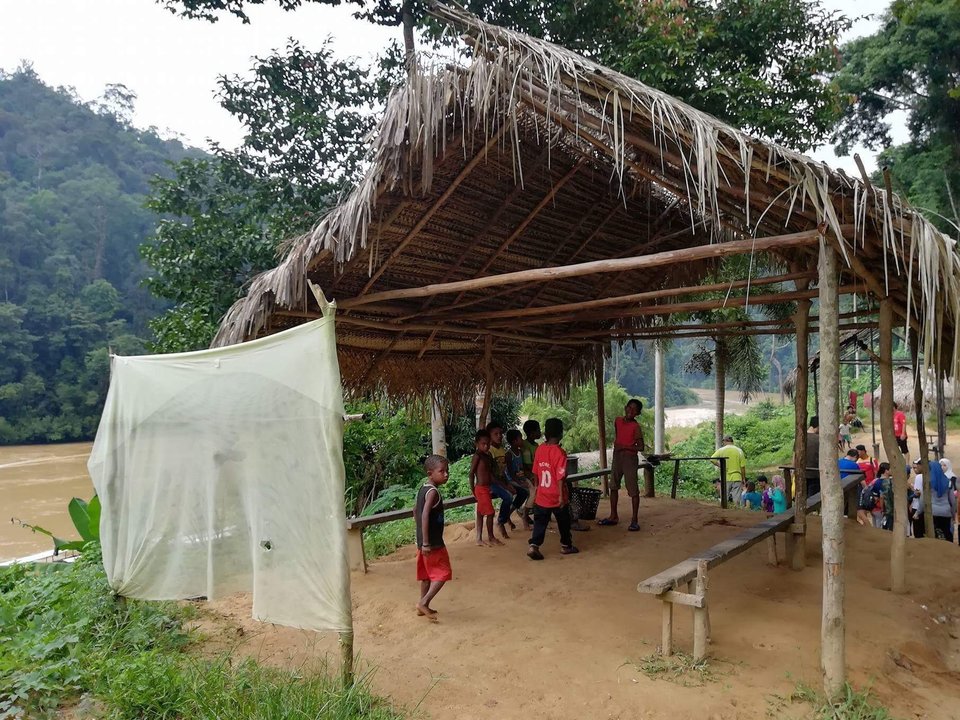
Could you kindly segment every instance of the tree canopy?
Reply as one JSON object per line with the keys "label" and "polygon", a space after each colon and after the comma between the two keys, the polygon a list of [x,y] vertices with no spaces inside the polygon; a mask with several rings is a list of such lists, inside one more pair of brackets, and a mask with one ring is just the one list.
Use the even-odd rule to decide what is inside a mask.
{"label": "tree canopy", "polygon": [[[883,15],[880,29],[874,34],[851,41],[843,49],[843,65],[836,78],[837,85],[849,100],[847,111],[835,137],[839,152],[846,153],[854,143],[861,142],[871,149],[883,149],[877,163],[890,169],[894,182],[894,190],[901,190],[946,230],[950,223],[960,227],[960,22],[960,5],[954,0],[895,0]],[[911,140],[898,146],[891,146],[891,120],[896,112],[905,113]]]}

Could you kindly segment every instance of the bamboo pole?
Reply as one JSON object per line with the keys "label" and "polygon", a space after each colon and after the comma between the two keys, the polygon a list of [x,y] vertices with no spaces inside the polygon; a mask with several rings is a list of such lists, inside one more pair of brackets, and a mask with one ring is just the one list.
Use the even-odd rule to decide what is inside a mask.
{"label": "bamboo pole", "polygon": [[[726,346],[722,339],[718,337],[715,341],[714,366],[715,384],[715,446],[718,450],[723,445],[726,370]],[[741,475],[741,484],[747,480]]]}
{"label": "bamboo pole", "polygon": [[[453,316],[459,321],[475,319],[487,321],[502,318],[530,317],[622,305],[637,304],[648,300],[679,296],[696,293],[719,292],[748,287],[757,287],[800,279],[814,277],[812,272],[802,272],[721,283],[662,289],[612,297],[546,306],[507,309],[484,313],[461,313]],[[427,314],[431,317],[444,314],[447,308],[440,308]]]}
{"label": "bamboo pole", "polygon": [[908,508],[906,501],[908,484],[905,460],[897,444],[892,425],[894,384],[893,379],[892,350],[893,304],[891,299],[885,297],[880,300],[879,353],[879,367],[881,394],[880,424],[882,441],[894,478],[893,496],[894,500],[894,525],[891,542],[891,588],[894,593],[906,593],[905,572],[905,552]]}
{"label": "bamboo pole", "polygon": [[427,297],[437,295],[471,291],[513,284],[544,281],[629,270],[650,269],[708,259],[775,250],[783,250],[814,245],[818,236],[816,230],[761,238],[741,240],[667,251],[639,257],[601,260],[565,266],[531,269],[460,281],[387,291],[337,300],[340,310],[352,309],[361,305],[395,299]]}
{"label": "bamboo pole", "polygon": [[[602,347],[596,346],[596,366],[595,375],[597,395],[598,433],[599,456],[600,468],[604,470],[608,468],[607,443],[605,419],[605,404],[604,359]],[[609,475],[603,475],[601,482],[604,496],[609,494]]]}
{"label": "bamboo pole", "polygon": [[804,569],[806,565],[806,533],[807,470],[807,432],[808,422],[807,415],[809,360],[809,316],[811,300],[800,300],[793,320],[796,328],[796,351],[797,359],[795,399],[794,485],[795,489],[794,514],[794,525],[798,532],[789,532],[791,546],[791,568],[796,571]]}
{"label": "bamboo pole", "polygon": [[[667,315],[717,309],[774,304],[815,297],[818,293],[814,290],[773,293],[748,297],[742,296],[673,303],[653,304],[625,309],[609,309],[591,312],[582,312],[575,315],[552,315],[534,319],[516,320],[502,323],[512,328],[529,327],[539,327],[552,324],[564,324],[575,320],[579,322],[621,320],[626,318],[643,317],[654,315]],[[856,285],[845,285],[840,288],[840,294],[848,294],[857,291]]]}
{"label": "bamboo pole", "polygon": [[929,452],[926,433],[924,413],[924,394],[922,381],[923,375],[919,354],[919,341],[916,333],[910,333],[909,340],[914,378],[914,400],[920,464],[922,479],[922,496],[924,519],[924,535],[929,538],[935,537],[932,509],[932,498],[930,485]]}
{"label": "bamboo pole", "polygon": [[820,344],[820,360],[822,389],[818,408],[821,428],[829,430],[820,434],[819,459],[821,486],[822,548],[823,560],[823,595],[821,637],[821,664],[824,692],[831,701],[841,696],[845,683],[844,556],[843,495],[840,484],[834,428],[839,426],[839,335],[836,321],[839,303],[837,290],[839,270],[837,254],[832,245],[824,237],[820,242],[819,285],[819,310],[821,321]]}

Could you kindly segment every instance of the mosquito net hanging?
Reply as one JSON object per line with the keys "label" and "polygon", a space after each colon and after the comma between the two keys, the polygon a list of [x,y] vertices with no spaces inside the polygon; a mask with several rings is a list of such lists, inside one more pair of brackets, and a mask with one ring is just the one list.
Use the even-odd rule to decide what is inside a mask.
{"label": "mosquito net hanging", "polygon": [[351,628],[342,459],[343,407],[331,306],[324,318],[262,339],[229,347],[181,354],[113,358],[109,392],[88,467],[102,504],[101,535],[104,565],[111,587],[122,596],[154,600],[206,597],[213,599],[238,591],[252,591],[254,618],[307,629],[345,631]]}

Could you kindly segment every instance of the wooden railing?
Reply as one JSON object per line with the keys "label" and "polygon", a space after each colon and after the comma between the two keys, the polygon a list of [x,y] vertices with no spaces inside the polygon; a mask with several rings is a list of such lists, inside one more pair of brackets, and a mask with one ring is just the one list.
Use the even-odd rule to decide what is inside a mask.
{"label": "wooden railing", "polygon": [[[367,572],[363,536],[364,528],[414,517],[414,508],[407,508],[399,510],[389,511],[366,516],[358,516],[347,518],[347,538],[350,564],[351,570]],[[610,473],[610,469],[601,470],[572,474],[567,477],[572,483],[604,476]],[[444,499],[444,510],[470,505],[476,502],[475,498],[471,495],[450,499]]]}

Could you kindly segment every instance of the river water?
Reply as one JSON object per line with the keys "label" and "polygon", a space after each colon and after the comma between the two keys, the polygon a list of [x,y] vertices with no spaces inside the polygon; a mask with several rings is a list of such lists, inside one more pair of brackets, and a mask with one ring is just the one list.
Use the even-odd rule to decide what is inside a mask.
{"label": "river water", "polygon": [[0,446],[0,562],[28,555],[52,548],[52,540],[46,536],[21,527],[17,520],[43,527],[66,539],[78,537],[66,509],[70,499],[76,496],[88,501],[94,492],[86,467],[92,442],[25,446]]}

